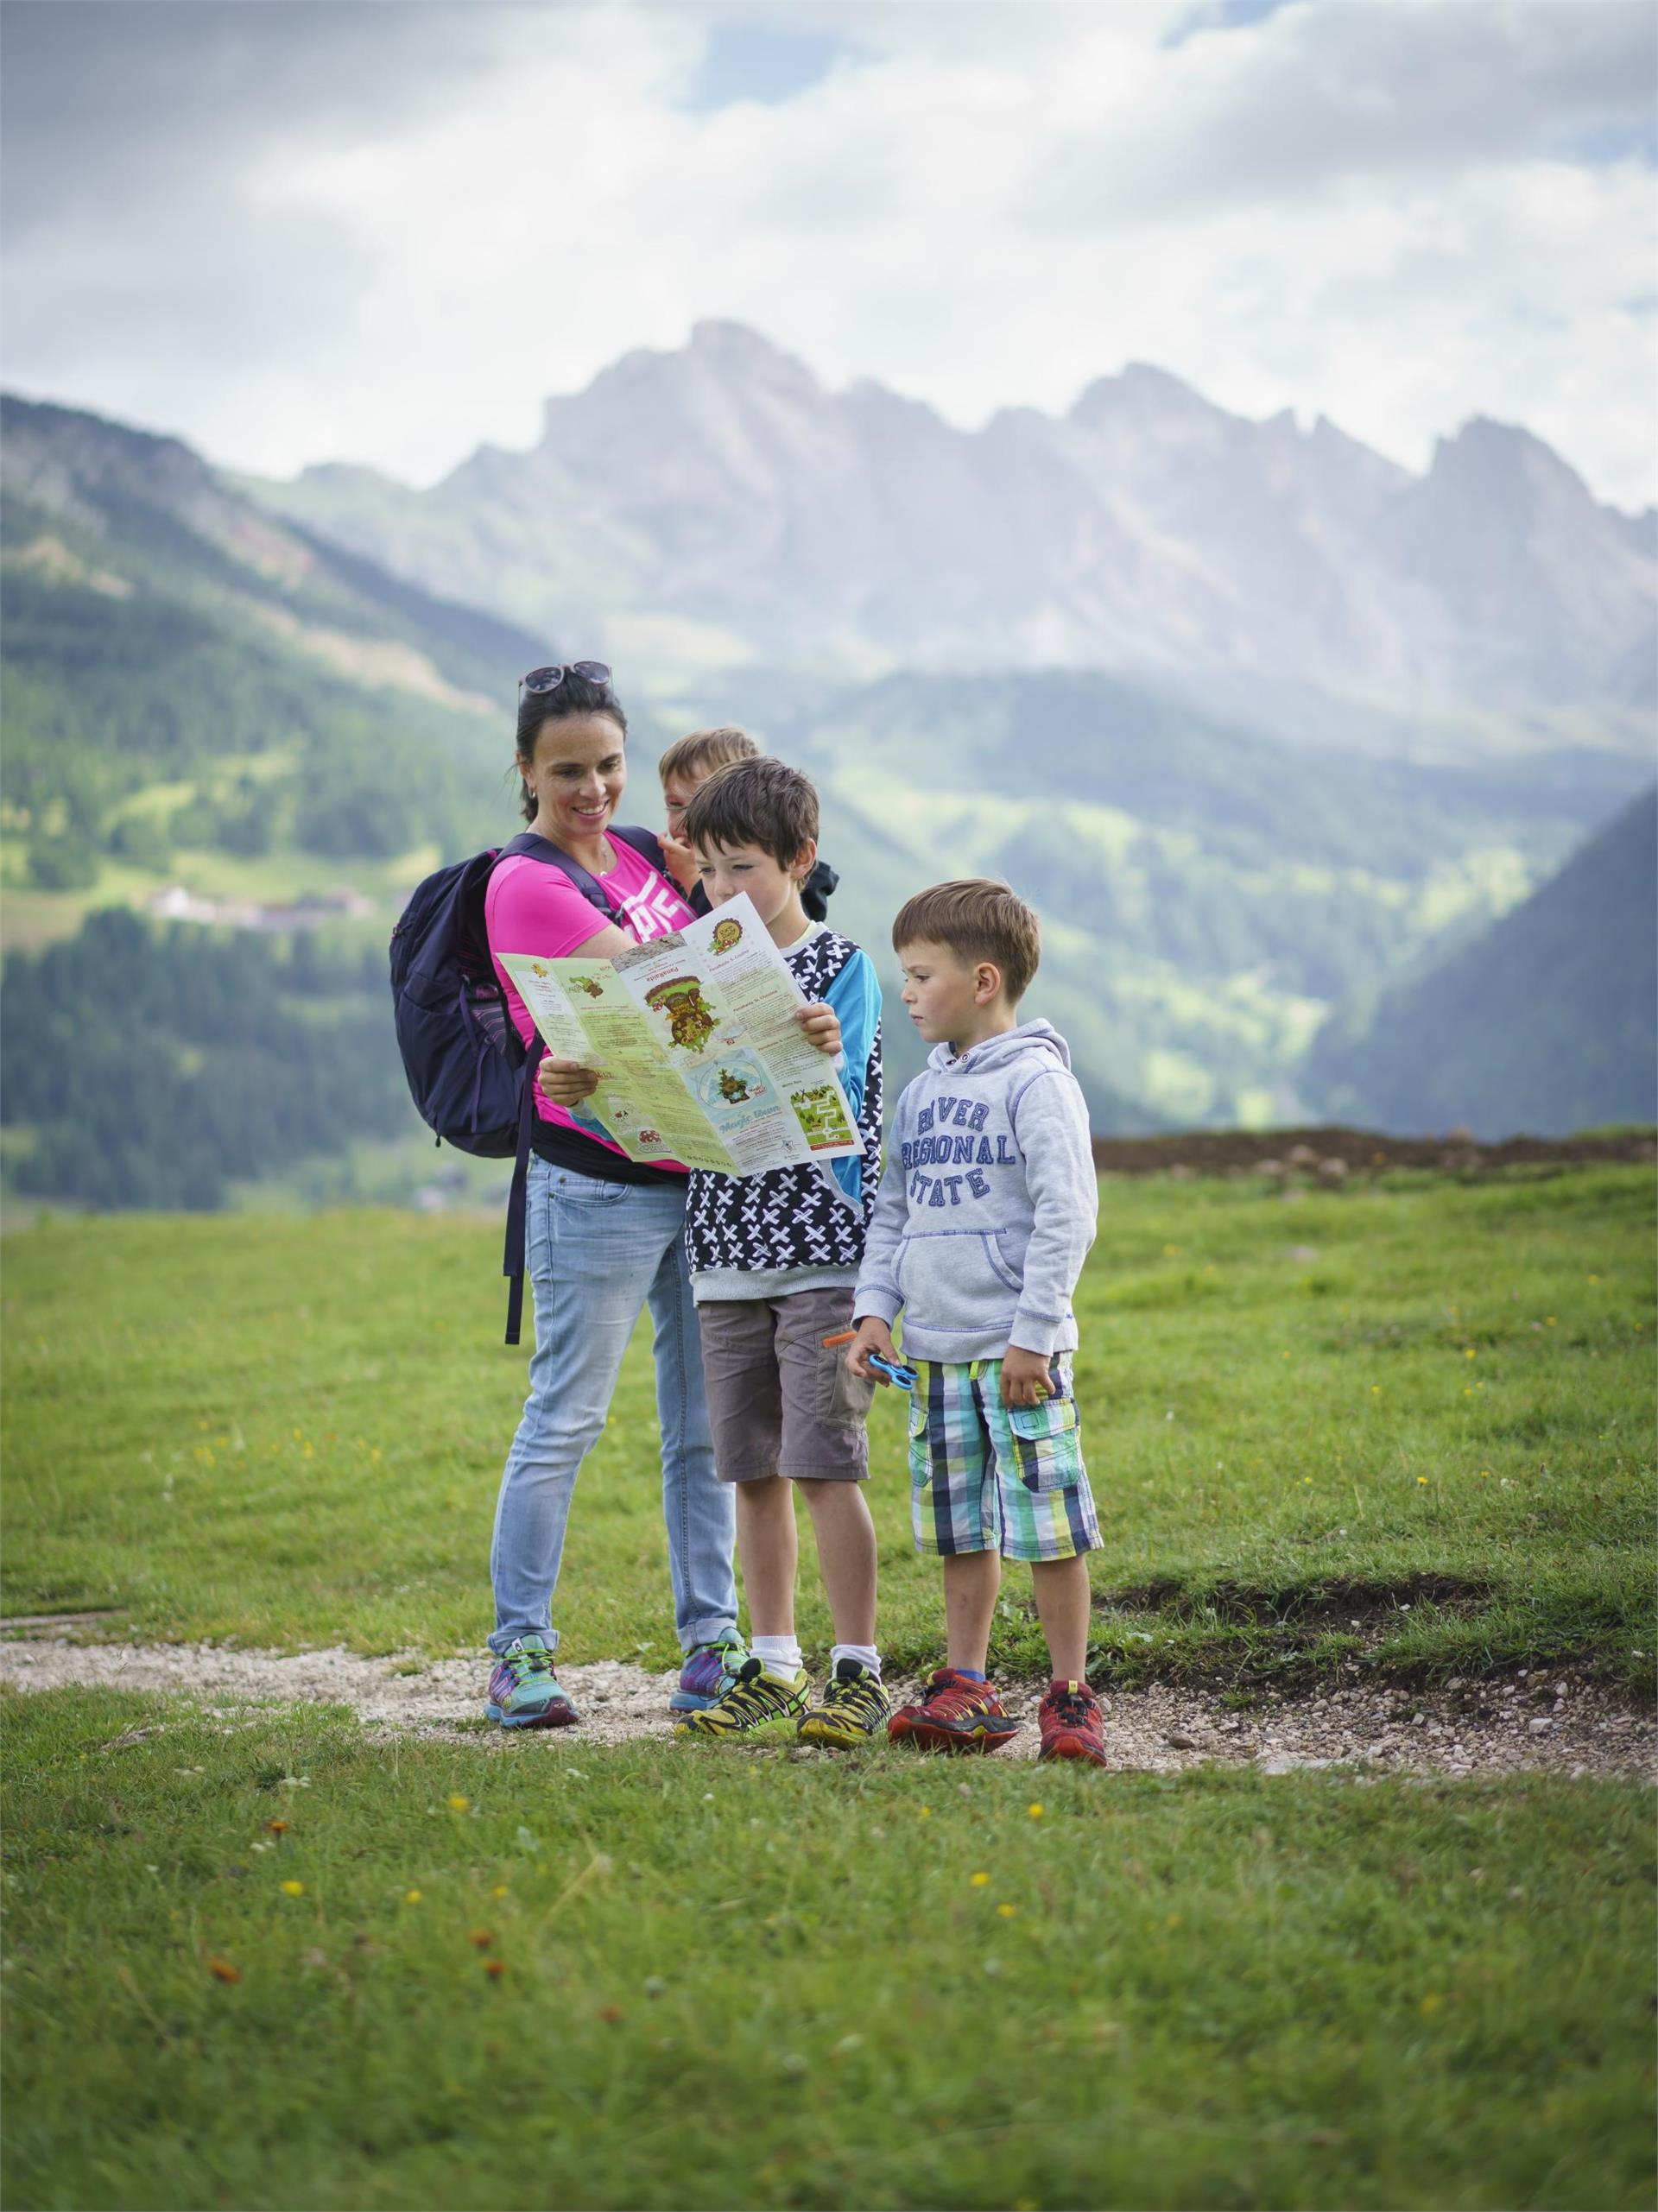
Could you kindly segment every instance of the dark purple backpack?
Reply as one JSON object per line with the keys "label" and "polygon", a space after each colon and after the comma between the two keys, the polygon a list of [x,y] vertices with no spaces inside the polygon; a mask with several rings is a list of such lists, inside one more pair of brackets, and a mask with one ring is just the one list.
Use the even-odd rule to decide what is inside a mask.
{"label": "dark purple backpack", "polygon": [[[534,1121],[534,1074],[543,1052],[538,1037],[526,1051],[509,1014],[506,995],[493,967],[484,925],[484,896],[497,859],[521,854],[559,869],[609,921],[620,920],[598,880],[561,849],[527,831],[503,846],[435,871],[417,887],[394,929],[390,943],[390,980],[397,1040],[413,1102],[438,1141],[478,1157],[515,1159],[503,1267],[511,1284],[506,1342],[518,1343],[522,1318],[526,1181]],[[646,829],[615,827],[607,832],[666,873],[658,838]]]}

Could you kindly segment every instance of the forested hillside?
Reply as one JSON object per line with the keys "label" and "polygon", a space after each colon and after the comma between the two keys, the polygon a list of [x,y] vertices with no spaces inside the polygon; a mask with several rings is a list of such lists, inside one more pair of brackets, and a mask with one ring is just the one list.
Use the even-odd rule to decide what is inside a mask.
{"label": "forested hillside", "polygon": [[[839,691],[742,671],[695,704],[712,710],[716,696],[812,773],[826,796],[825,846],[846,875],[836,907],[856,933],[884,952],[890,915],[908,888],[955,873],[1005,875],[1041,907],[1047,951],[1030,1005],[1066,1029],[1102,1134],[1136,1126],[1113,1091],[1174,1122],[1292,1120],[1299,1110],[1301,1057],[1330,1011],[1493,919],[1547,875],[1632,789],[1632,765],[1605,755],[1537,755],[1503,768],[1459,769],[1278,744],[1127,681],[1094,673],[897,677]],[[902,1029],[889,1040],[900,1071],[913,1062],[913,1040]]]}
{"label": "forested hillside", "polygon": [[1658,1110],[1658,795],[1650,793],[1626,809],[1529,900],[1428,972],[1384,996],[1370,1018],[1337,1022],[1317,1041],[1307,1073],[1307,1086],[1326,1111],[1406,1134],[1464,1124],[1485,1139],[1517,1133],[1558,1134],[1601,1122],[1650,1122]]}
{"label": "forested hillside", "polygon": [[[511,823],[510,705],[516,676],[548,649],[526,633],[431,597],[250,509],[182,446],[69,412],[6,401],[0,472],[5,740],[0,767],[0,861],[5,891],[3,1160],[9,1189],[105,1206],[218,1206],[236,1185],[266,1183],[295,1162],[414,1130],[389,1026],[384,945],[402,888],[440,856],[484,843]],[[206,911],[266,914],[301,895],[329,893],[345,918],[295,932],[162,925],[142,912],[168,885],[182,886]]]}
{"label": "forested hillside", "polygon": [[25,1194],[66,1198],[98,1207],[214,1209],[225,1204],[233,1184],[266,1182],[306,1155],[335,1153],[347,1139],[403,1135],[413,1118],[387,1023],[383,953],[326,946],[307,932],[288,940],[183,926],[158,930],[128,911],[96,912],[74,939],[7,958],[3,982],[8,1070],[0,1107],[14,1188]]}
{"label": "forested hillside", "polygon": [[249,884],[281,882],[252,864],[284,851],[328,862],[385,862],[421,845],[480,840],[490,823],[490,786],[505,765],[502,724],[515,677],[546,648],[522,631],[432,598],[263,515],[222,490],[185,447],[83,416],[5,401],[0,523],[5,591],[4,662],[7,741],[0,767],[1,848],[10,888],[89,889],[107,872],[130,894],[133,873],[201,875],[217,887],[239,871]]}

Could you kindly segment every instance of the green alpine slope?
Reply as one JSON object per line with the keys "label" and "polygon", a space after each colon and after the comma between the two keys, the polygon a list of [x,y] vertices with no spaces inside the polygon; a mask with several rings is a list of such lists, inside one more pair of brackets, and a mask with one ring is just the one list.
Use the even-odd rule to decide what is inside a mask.
{"label": "green alpine slope", "polygon": [[1406,1133],[1465,1125],[1482,1138],[1520,1133],[1557,1134],[1598,1123],[1651,1121],[1658,1097],[1658,792],[1630,804],[1527,901],[1422,976],[1386,995],[1368,1021],[1358,1016],[1336,1021],[1316,1042],[1308,1066],[1308,1088],[1330,1113]]}

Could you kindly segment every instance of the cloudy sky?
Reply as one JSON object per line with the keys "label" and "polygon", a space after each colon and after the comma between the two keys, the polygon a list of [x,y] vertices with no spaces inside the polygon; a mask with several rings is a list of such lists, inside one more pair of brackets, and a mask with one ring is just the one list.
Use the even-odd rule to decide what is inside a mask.
{"label": "cloudy sky", "polygon": [[1658,16],[1647,0],[798,0],[782,6],[388,0],[8,0],[3,10],[5,378],[9,387],[182,433],[222,462],[283,474],[318,458],[352,458],[429,481],[481,443],[533,443],[545,395],[574,389],[629,347],[673,347],[705,316],[752,323],[835,383],[872,376],[971,426],[1008,402],[1063,409],[1087,381],[1136,358],[1164,365],[1241,413],[1320,412],[1412,466],[1473,412],[1525,423],[1560,448],[1603,496],[1633,508],[1658,496],[1655,98]]}

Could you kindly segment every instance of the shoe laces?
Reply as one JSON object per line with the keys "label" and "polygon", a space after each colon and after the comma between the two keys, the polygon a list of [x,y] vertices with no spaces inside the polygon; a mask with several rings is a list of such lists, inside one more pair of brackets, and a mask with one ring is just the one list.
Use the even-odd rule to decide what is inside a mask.
{"label": "shoe laces", "polygon": [[984,1710],[990,1704],[994,1694],[988,1682],[983,1684],[952,1678],[941,1682],[935,1677],[923,1703],[952,1716],[967,1714]]}
{"label": "shoe laces", "polygon": [[551,1676],[553,1672],[552,1656],[543,1648],[516,1645],[504,1655],[504,1662],[516,1682],[542,1675]]}
{"label": "shoe laces", "polygon": [[697,1644],[688,1656],[693,1657],[712,1653],[741,1653],[744,1659],[749,1655],[746,1645],[741,1634],[735,1631],[729,1631],[718,1638]]}
{"label": "shoe laces", "polygon": [[1051,1689],[1044,1703],[1066,1727],[1085,1727],[1090,1724],[1096,1709],[1094,1699],[1085,1685],[1067,1685],[1062,1688]]}
{"label": "shoe laces", "polygon": [[845,1708],[860,1717],[874,1718],[886,1710],[886,1700],[878,1678],[857,1662],[842,1660],[826,1687],[823,1703],[825,1709]]}
{"label": "shoe laces", "polygon": [[786,1710],[793,1695],[786,1685],[766,1676],[761,1660],[751,1656],[739,1669],[721,1703],[727,1710],[738,1716],[769,1714]]}

